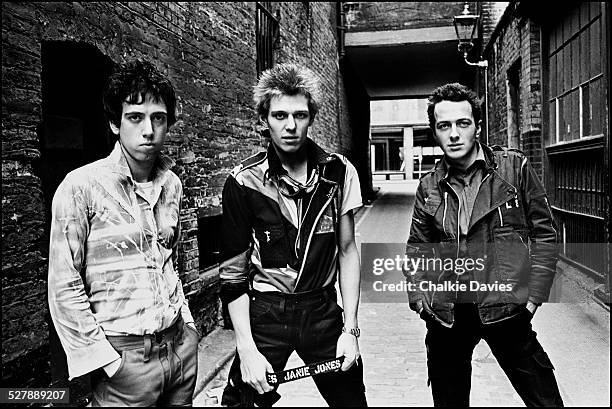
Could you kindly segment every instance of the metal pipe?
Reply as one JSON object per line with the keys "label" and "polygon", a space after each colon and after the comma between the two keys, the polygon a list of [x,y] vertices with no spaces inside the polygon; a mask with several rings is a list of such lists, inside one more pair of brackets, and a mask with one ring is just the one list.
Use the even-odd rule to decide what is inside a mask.
{"label": "metal pipe", "polygon": [[476,66],[480,68],[484,68],[484,83],[485,88],[484,92],[485,106],[484,118],[485,118],[484,124],[484,128],[486,137],[486,144],[489,145],[488,120],[488,60],[482,60],[475,63],[468,61],[467,56],[468,53],[464,51],[464,59],[465,63],[471,66]]}
{"label": "metal pipe", "polygon": [[489,128],[488,124],[489,120],[488,115],[488,68],[486,65],[484,68],[484,79],[485,85],[484,83],[485,88],[484,92],[485,106],[485,116],[484,114],[485,121],[484,126],[485,124],[485,130],[486,144],[489,145]]}

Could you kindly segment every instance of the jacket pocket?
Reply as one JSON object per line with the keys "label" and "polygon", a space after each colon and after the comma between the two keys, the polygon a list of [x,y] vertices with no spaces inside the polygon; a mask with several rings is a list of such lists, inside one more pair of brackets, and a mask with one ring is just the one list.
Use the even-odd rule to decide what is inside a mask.
{"label": "jacket pocket", "polygon": [[290,260],[287,240],[283,224],[278,224],[255,228],[255,235],[259,243],[259,247],[261,263],[263,268],[279,268],[286,267]]}
{"label": "jacket pocket", "polygon": [[425,213],[426,213],[431,216],[434,216],[441,204],[441,197],[436,193],[432,192],[425,200],[425,204],[423,209]]}
{"label": "jacket pocket", "polygon": [[[527,241],[526,231],[517,230],[510,226],[496,227],[493,231],[494,249],[495,253],[494,278],[500,279],[500,284],[511,284],[513,288],[517,285],[526,285],[528,280],[530,269],[529,247]],[[516,299],[515,291],[502,293],[506,295],[504,302],[516,302],[521,303],[527,301]]]}

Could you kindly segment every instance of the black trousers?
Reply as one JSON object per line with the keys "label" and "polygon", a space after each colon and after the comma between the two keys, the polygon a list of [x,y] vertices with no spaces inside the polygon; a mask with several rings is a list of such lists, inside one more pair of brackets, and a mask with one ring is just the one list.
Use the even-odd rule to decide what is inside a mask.
{"label": "black trousers", "polygon": [[[251,292],[250,297],[250,317],[252,334],[257,347],[270,363],[276,372],[283,370],[291,354],[296,351],[300,358],[307,364],[336,357],[336,346],[343,324],[342,308],[336,303],[336,293],[333,287],[311,293],[298,295],[275,293]],[[322,396],[330,406],[367,406],[363,376],[363,365],[360,358],[349,370],[317,375],[312,377]],[[272,406],[281,396],[274,390],[260,395],[252,388],[241,381],[239,357],[237,353],[228,376],[228,383],[223,393],[222,406],[252,406],[254,402],[258,406]]]}
{"label": "black trousers", "polygon": [[537,339],[530,322],[532,315],[526,308],[523,313],[503,321],[485,325],[481,323],[475,304],[455,304],[455,322],[452,328],[444,327],[432,318],[427,319],[427,333],[426,338],[428,373],[434,402],[434,406],[469,406],[469,398],[471,386],[472,352],[482,338],[486,341],[495,357],[526,406],[564,406],[553,372],[554,368],[548,356]]}

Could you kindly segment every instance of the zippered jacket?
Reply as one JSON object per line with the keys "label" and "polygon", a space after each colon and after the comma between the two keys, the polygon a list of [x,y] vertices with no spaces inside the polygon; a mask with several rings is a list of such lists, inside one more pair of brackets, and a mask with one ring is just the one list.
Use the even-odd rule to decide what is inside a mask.
{"label": "zippered jacket", "polygon": [[[417,300],[423,300],[423,308],[443,325],[450,326],[454,323],[454,304],[462,301],[456,288],[429,286],[446,282],[461,281],[468,284],[467,280],[486,285],[477,287],[473,293],[482,323],[491,323],[509,318],[523,311],[527,300],[538,304],[547,301],[556,270],[558,237],[556,227],[544,189],[525,155],[517,150],[481,144],[486,162],[481,185],[475,200],[466,238],[459,238],[459,198],[448,182],[449,170],[444,160],[439,161],[434,169],[421,178],[417,191],[411,230],[406,249],[407,256],[413,258],[455,260],[474,260],[481,268],[472,268],[466,276],[458,278],[457,272],[439,268],[440,264],[432,263],[430,269],[419,268],[404,274],[414,287],[408,291],[411,309],[417,310]],[[497,286],[492,291],[486,284]]]}
{"label": "zippered jacket", "polygon": [[278,291],[286,293],[297,293],[318,289],[335,283],[337,268],[337,225],[342,212],[345,178],[348,166],[352,166],[342,155],[328,154],[308,138],[307,145],[310,166],[316,166],[319,177],[314,189],[299,200],[285,197],[279,192],[275,171],[281,166],[271,144],[266,152],[261,152],[243,161],[227,178],[223,192],[223,226],[220,269],[221,287],[220,295],[223,302],[227,304],[253,288],[262,291]]}

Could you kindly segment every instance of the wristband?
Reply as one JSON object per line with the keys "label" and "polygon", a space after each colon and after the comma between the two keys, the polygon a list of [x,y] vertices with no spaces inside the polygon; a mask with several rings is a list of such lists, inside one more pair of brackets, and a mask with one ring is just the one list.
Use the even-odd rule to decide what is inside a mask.
{"label": "wristband", "polygon": [[359,328],[355,328],[347,329],[346,327],[342,327],[342,332],[350,334],[356,337],[357,338],[359,338],[360,334],[360,330]]}
{"label": "wristband", "polygon": [[267,383],[273,386],[284,383],[304,378],[310,376],[317,375],[325,373],[334,372],[340,369],[345,356],[330,359],[291,369],[272,373],[266,373]]}

